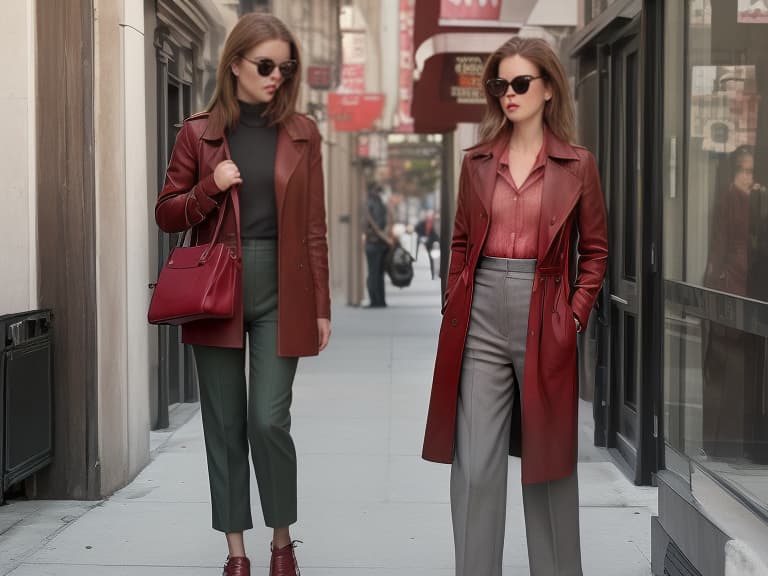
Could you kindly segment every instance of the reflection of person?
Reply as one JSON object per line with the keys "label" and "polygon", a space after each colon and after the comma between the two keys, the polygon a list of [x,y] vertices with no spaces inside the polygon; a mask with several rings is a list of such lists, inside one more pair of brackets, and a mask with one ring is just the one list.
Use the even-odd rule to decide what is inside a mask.
{"label": "reflection of person", "polygon": [[437,231],[438,223],[434,211],[429,211],[422,220],[419,221],[413,229],[417,235],[418,240],[416,252],[416,258],[418,258],[418,248],[421,243],[424,244],[430,264],[431,277],[434,281],[436,272],[434,259],[432,253],[435,244],[439,244],[439,235]]}
{"label": "reflection of person", "polygon": [[[231,320],[192,322],[183,326],[183,341],[193,345],[199,381],[212,503],[213,528],[226,534],[229,552],[223,576],[250,576],[250,565],[243,544],[243,531],[252,527],[248,454],[250,445],[265,524],[273,529],[270,576],[296,576],[298,572],[289,526],[297,520],[297,465],[294,444],[290,434],[292,386],[299,356],[315,355],[326,346],[330,333],[330,309],[324,196],[319,133],[314,123],[295,111],[301,77],[299,53],[292,35],[280,20],[264,13],[243,15],[226,40],[217,75],[217,88],[208,110],[187,120],[179,133],[155,211],[159,228],[172,233],[196,226],[196,242],[209,242],[226,192],[231,196],[220,235],[241,256],[241,275],[235,315]],[[247,389],[244,371],[246,352],[249,358],[250,374]],[[249,349],[244,351],[244,334],[248,333]]]}
{"label": "reflection of person", "polygon": [[369,307],[374,308],[386,307],[385,290],[385,273],[386,257],[393,243],[392,234],[392,221],[389,210],[382,197],[382,187],[376,184],[369,185],[366,212],[366,236],[365,249],[368,270],[367,285],[370,300]]}
{"label": "reflection of person", "polygon": [[[522,455],[523,499],[531,574],[581,574],[577,476],[577,373],[576,334],[587,321],[608,263],[606,216],[595,158],[585,149],[571,144],[573,117],[567,79],[554,51],[543,40],[514,37],[489,57],[483,74],[488,109],[480,130],[481,142],[467,152],[462,165],[443,320],[440,333],[423,454],[427,459],[451,464],[451,496],[457,576],[501,576],[504,539],[508,454]],[[568,283],[573,233],[578,232],[578,263],[573,287]]]}
{"label": "reflection of person", "polygon": [[742,296],[747,295],[747,283],[750,219],[750,194],[756,186],[753,179],[754,163],[753,149],[748,146],[742,146],[732,153],[732,178],[726,189],[720,191],[715,200],[712,214],[708,261],[704,283],[708,287]]}
{"label": "reflection of person", "polygon": [[[760,338],[737,329],[710,321],[705,332],[703,366],[703,449],[709,457],[740,457],[745,455],[745,448],[748,443],[750,424],[744,416],[749,412],[755,390],[756,369],[762,343]],[[765,189],[754,181],[754,149],[749,146],[740,146],[730,156],[729,182],[716,196],[712,211],[708,259],[704,280],[705,287],[735,295],[764,299],[768,295],[754,292],[764,267],[764,261],[759,260],[757,248],[760,244],[754,231],[759,227],[760,213],[758,204]]]}

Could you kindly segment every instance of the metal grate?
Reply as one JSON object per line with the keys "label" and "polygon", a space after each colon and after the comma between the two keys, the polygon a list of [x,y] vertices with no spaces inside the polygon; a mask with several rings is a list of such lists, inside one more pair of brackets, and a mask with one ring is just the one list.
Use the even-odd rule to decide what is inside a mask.
{"label": "metal grate", "polygon": [[50,463],[52,459],[53,443],[52,328],[52,316],[49,309],[20,314],[0,316],[0,502],[5,491]]}

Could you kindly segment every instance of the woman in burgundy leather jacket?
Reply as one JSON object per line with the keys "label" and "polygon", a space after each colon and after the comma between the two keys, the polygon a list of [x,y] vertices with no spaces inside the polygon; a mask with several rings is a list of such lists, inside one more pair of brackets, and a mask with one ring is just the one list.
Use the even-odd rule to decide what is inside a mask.
{"label": "woman in burgundy leather jacket", "polygon": [[[488,107],[480,130],[480,143],[467,151],[462,165],[443,320],[440,333],[423,454],[429,460],[452,464],[451,493],[457,576],[501,576],[505,521],[508,454],[520,456],[530,572],[533,576],[580,576],[579,508],[576,470],[578,417],[576,335],[586,324],[605,272],[607,260],[606,214],[595,159],[586,149],[573,144],[573,117],[567,79],[555,53],[543,40],[514,37],[489,56],[483,78]],[[577,270],[570,270],[571,252],[578,249]]]}
{"label": "woman in burgundy leather jacket", "polygon": [[[249,442],[266,526],[273,528],[270,576],[296,576],[298,572],[289,526],[296,522],[296,453],[290,433],[290,404],[298,357],[319,354],[330,338],[330,309],[325,209],[319,133],[313,122],[295,111],[301,75],[300,57],[295,40],[281,21],[265,13],[243,15],[227,38],[218,70],[216,92],[207,110],[186,120],[177,138],[162,191],[156,204],[156,220],[162,231],[179,232],[194,226],[194,242],[209,242],[221,209],[225,210],[220,238],[237,254],[241,272],[236,290],[236,313],[232,319],[195,321],[183,325],[183,342],[193,345],[198,373],[212,503],[213,528],[226,534],[229,552],[223,576],[250,576],[250,564],[244,550],[243,531],[252,527],[249,493]],[[249,358],[249,379],[244,374],[246,353]]]}

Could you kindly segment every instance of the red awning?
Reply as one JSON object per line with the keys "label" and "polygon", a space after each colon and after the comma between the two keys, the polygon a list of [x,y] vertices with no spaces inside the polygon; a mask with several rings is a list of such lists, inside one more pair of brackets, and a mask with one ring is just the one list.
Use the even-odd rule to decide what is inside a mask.
{"label": "red awning", "polygon": [[518,25],[506,25],[498,20],[517,8],[524,23],[536,0],[499,0],[495,2],[454,2],[450,0],[418,0],[415,5],[414,42],[414,57],[417,79],[414,83],[412,109],[415,131],[421,133],[441,133],[454,131],[458,122],[478,123],[485,110],[484,93],[480,81],[483,65],[488,55],[520,29]]}

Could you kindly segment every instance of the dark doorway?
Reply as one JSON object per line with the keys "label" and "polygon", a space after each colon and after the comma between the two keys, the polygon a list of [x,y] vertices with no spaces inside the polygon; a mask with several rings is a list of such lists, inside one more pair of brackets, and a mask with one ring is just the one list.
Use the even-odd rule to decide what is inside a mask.
{"label": "dark doorway", "polygon": [[610,90],[612,94],[610,162],[612,168],[610,182],[610,212],[611,252],[609,270],[611,321],[610,385],[612,432],[608,440],[609,446],[616,449],[631,470],[636,469],[639,425],[638,398],[638,361],[641,325],[638,271],[639,159],[639,36],[635,34],[617,44],[612,55]]}
{"label": "dark doorway", "polygon": [[[177,404],[196,401],[198,397],[193,356],[190,349],[181,343],[181,329],[176,326],[159,326],[158,338],[159,373],[157,394],[157,418],[152,424],[153,429],[167,428],[169,424],[169,408]],[[174,73],[173,68],[178,59],[169,57],[167,53],[168,46],[166,43],[158,52],[158,189],[162,189],[165,173],[177,135],[185,118],[191,114],[191,86]],[[179,239],[178,235],[170,235],[158,230],[158,261],[160,266],[165,262],[171,249]]]}

